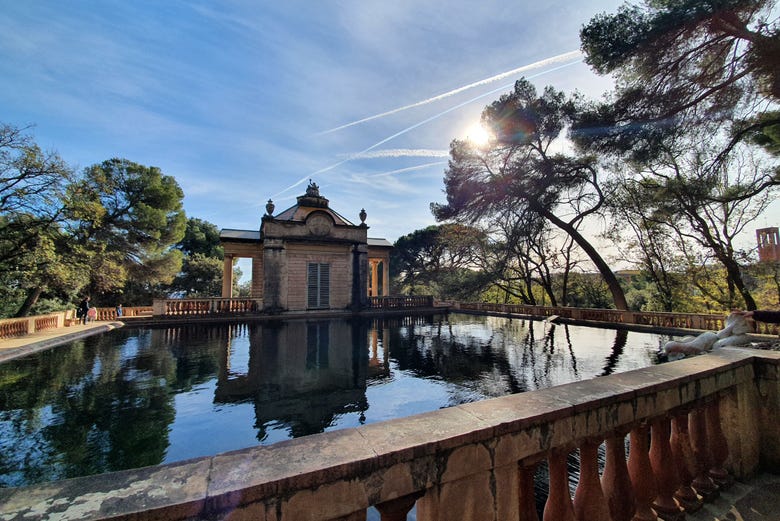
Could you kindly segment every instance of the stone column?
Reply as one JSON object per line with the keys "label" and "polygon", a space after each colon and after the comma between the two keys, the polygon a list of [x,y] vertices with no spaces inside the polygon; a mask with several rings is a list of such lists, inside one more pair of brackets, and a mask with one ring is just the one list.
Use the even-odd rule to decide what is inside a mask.
{"label": "stone column", "polygon": [[233,276],[233,254],[225,254],[223,264],[222,298],[232,298]]}
{"label": "stone column", "polygon": [[370,260],[371,278],[371,296],[381,296],[378,285],[378,262],[375,260]]}
{"label": "stone column", "polygon": [[385,257],[382,261],[383,267],[383,296],[390,296],[390,290],[389,267],[389,257]]}

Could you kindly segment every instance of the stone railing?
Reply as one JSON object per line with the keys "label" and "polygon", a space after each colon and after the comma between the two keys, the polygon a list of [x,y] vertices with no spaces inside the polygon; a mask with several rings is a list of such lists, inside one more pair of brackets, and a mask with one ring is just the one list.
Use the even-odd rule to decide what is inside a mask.
{"label": "stone railing", "polygon": [[147,316],[151,316],[153,310],[152,306],[136,306],[132,307],[123,307],[121,316],[118,315],[115,307],[97,307],[97,321],[105,321],[122,320],[127,318]]}
{"label": "stone railing", "polygon": [[40,331],[66,326],[67,316],[70,312],[63,311],[46,315],[42,315],[19,318],[7,319],[0,319],[0,338],[9,338],[22,336]]}
{"label": "stone railing", "polygon": [[396,297],[389,296],[369,297],[367,306],[371,309],[402,309],[425,308],[429,308],[434,306],[434,298],[431,296],[400,296]]}
{"label": "stone railing", "polygon": [[475,303],[458,302],[453,304],[451,308],[466,311],[474,311],[487,313],[516,314],[540,317],[547,317],[556,316],[573,320],[593,321],[617,324],[629,324],[682,329],[719,330],[723,328],[727,312],[716,314],[671,313],[623,311],[610,309],[536,306],[513,304]]}
{"label": "stone railing", "polygon": [[154,317],[199,316],[256,313],[262,309],[262,299],[242,298],[188,298],[186,299],[154,299],[152,307]]}
{"label": "stone railing", "polygon": [[[682,511],[693,511],[735,477],[748,476],[761,466],[775,469],[780,462],[780,432],[776,424],[780,408],[780,353],[726,348],[703,356],[546,389],[467,404],[400,419],[311,436],[179,463],[15,489],[0,489],[2,519],[57,518],[210,519],[240,519],[332,521],[366,520],[368,508],[376,507],[383,521],[404,520],[411,508],[416,508],[416,520],[539,520],[533,480],[543,481],[549,492],[542,510],[544,521],[570,521],[650,519],[679,519]],[[573,498],[570,494],[567,458],[575,452],[579,456],[578,483]],[[603,443],[606,462],[600,477],[597,453]],[[626,442],[631,449],[626,461]]]}

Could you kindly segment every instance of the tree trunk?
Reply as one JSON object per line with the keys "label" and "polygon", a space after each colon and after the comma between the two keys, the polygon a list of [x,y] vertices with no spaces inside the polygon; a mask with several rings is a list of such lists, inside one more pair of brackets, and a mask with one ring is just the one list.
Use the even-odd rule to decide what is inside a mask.
{"label": "tree trunk", "polygon": [[740,267],[737,262],[730,258],[722,255],[720,259],[726,270],[730,281],[734,284],[744,300],[746,310],[757,310],[757,305],[745,283],[742,276]]}
{"label": "tree trunk", "polygon": [[28,315],[31,309],[37,302],[42,292],[43,288],[37,287],[29,290],[28,294],[26,299],[20,308],[15,315],[15,317],[24,317]]}
{"label": "tree trunk", "polygon": [[562,220],[552,213],[541,208],[536,209],[553,224],[568,234],[585,252],[595,265],[611,292],[616,309],[621,310],[628,310],[628,306],[625,294],[616,276],[608,265],[593,246],[580,234],[578,230],[568,223]]}

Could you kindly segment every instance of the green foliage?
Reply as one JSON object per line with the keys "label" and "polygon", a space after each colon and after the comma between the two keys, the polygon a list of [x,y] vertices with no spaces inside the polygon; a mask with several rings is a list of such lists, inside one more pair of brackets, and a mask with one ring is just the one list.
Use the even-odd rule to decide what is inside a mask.
{"label": "green foliage", "polygon": [[757,98],[780,99],[780,33],[776,22],[770,19],[775,2],[771,0],[646,0],[642,6],[623,4],[615,14],[600,14],[582,28],[580,35],[587,62],[600,74],[614,74],[618,83],[616,96],[584,113],[575,127],[575,136],[579,143],[597,151],[618,151],[638,160],[645,160],[655,154],[670,130],[681,126],[727,119],[748,109]]}
{"label": "green foliage", "polygon": [[213,297],[221,294],[223,261],[216,257],[211,257],[201,253],[195,253],[185,258],[181,271],[173,282],[171,289],[176,292],[188,297]]}
{"label": "green foliage", "polygon": [[71,230],[90,265],[91,281],[86,291],[91,294],[97,305],[115,305],[119,300],[126,305],[148,304],[150,298],[166,296],[166,287],[181,269],[182,253],[173,247],[185,236],[186,220],[182,206],[183,192],[173,177],[164,175],[158,168],[145,166],[123,159],[112,159],[86,168],[81,179],[68,187],[68,215],[73,222],[79,225]]}
{"label": "green foliage", "polygon": [[184,236],[176,247],[182,251],[188,256],[192,256],[196,254],[200,254],[206,257],[216,258],[220,260],[224,258],[224,252],[222,246],[220,245],[219,230],[217,226],[209,222],[196,218],[191,217],[187,221]]}
{"label": "green foliage", "polygon": [[454,224],[431,226],[399,238],[390,253],[390,273],[394,283],[396,293],[411,294],[431,294],[441,298],[466,298],[479,292],[480,283],[479,274],[471,269],[475,250],[482,239],[481,233],[476,229]]}

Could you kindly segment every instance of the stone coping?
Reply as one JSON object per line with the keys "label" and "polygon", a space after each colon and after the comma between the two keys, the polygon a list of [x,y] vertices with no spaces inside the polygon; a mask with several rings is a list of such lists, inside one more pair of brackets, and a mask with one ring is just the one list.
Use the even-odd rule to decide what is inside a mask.
{"label": "stone coping", "polygon": [[[660,365],[545,389],[476,402],[403,418],[175,463],[17,488],[0,489],[0,520],[69,519],[181,519],[211,515],[279,497],[289,498],[299,491],[323,489],[338,483],[360,483],[360,495],[350,488],[349,499],[359,508],[421,491],[434,484],[457,479],[490,466],[516,465],[518,461],[539,459],[552,448],[572,448],[576,443],[590,437],[602,437],[681,407],[695,404],[729,388],[754,381],[757,373],[777,380],[780,353],[726,347],[710,354]],[[488,463],[474,455],[473,464],[447,468],[447,456],[456,451],[465,451],[466,456],[478,447],[489,447],[494,455]],[[388,479],[394,468],[400,468],[395,479]]]}

